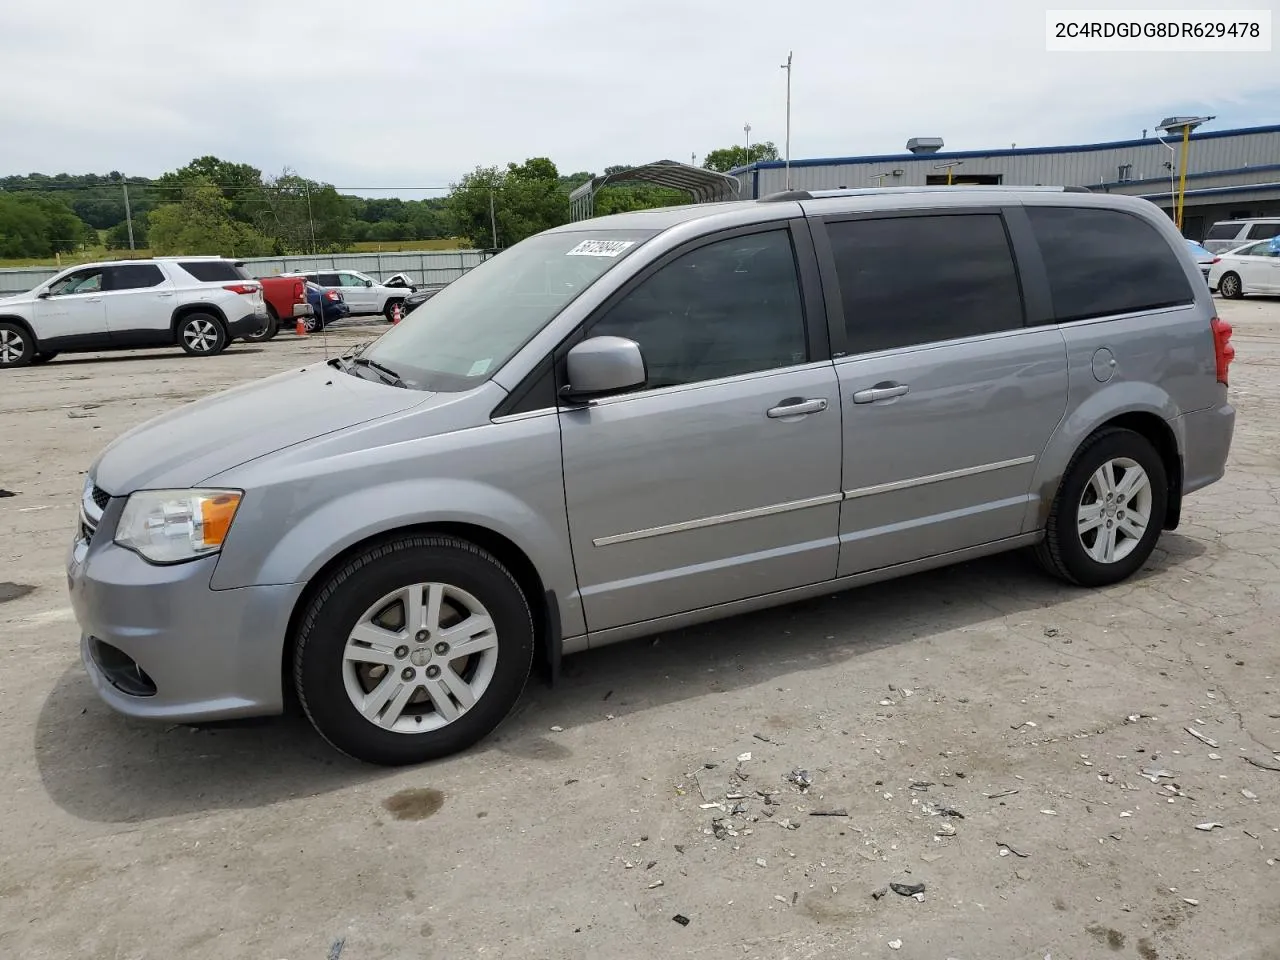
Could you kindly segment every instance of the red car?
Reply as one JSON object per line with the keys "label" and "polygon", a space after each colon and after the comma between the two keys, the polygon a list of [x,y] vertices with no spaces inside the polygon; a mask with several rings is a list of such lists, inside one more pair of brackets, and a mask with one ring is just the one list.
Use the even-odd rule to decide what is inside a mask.
{"label": "red car", "polygon": [[245,336],[245,340],[260,342],[272,339],[278,333],[281,322],[291,325],[300,317],[309,318],[313,315],[313,308],[308,299],[305,279],[296,276],[259,277],[269,317],[267,325],[255,335]]}

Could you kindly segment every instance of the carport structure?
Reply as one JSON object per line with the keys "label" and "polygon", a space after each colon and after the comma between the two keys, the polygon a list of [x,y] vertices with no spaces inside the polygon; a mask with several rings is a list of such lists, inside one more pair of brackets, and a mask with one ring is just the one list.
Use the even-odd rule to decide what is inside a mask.
{"label": "carport structure", "polygon": [[739,182],[735,177],[670,160],[663,160],[596,177],[574,189],[570,195],[571,220],[578,221],[594,216],[594,199],[598,191],[606,186],[627,183],[646,183],[680,190],[689,194],[694,203],[734,200],[738,197]]}

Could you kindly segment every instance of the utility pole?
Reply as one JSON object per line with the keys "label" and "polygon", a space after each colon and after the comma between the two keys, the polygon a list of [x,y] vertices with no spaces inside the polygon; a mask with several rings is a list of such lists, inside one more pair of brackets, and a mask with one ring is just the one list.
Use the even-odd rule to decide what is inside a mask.
{"label": "utility pole", "polygon": [[127,187],[127,180],[122,175],[122,186],[129,242],[129,248],[131,251],[135,250],[135,245],[129,197]]}
{"label": "utility pole", "polygon": [[749,122],[744,124],[745,142],[745,165],[750,165],[750,138],[751,126]]}
{"label": "utility pole", "polygon": [[492,237],[492,246],[495,251],[498,249],[498,236],[497,232],[494,193],[492,185],[489,192],[489,202]]}
{"label": "utility pole", "polygon": [[316,254],[316,241],[314,220],[312,212],[310,185],[310,181],[304,181],[304,186],[306,195],[311,245],[311,254],[314,258]]}
{"label": "utility pole", "polygon": [[780,66],[787,72],[786,91],[785,178],[785,189],[791,190],[790,161],[791,111],[792,52],[789,51],[786,63]]}

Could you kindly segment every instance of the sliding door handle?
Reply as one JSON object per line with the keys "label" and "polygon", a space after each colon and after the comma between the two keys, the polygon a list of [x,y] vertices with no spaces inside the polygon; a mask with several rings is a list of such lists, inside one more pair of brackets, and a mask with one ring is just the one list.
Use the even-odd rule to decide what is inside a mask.
{"label": "sliding door handle", "polygon": [[909,391],[909,386],[904,384],[884,384],[855,392],[852,398],[854,402],[860,404],[871,403],[882,400],[894,398],[906,395]]}

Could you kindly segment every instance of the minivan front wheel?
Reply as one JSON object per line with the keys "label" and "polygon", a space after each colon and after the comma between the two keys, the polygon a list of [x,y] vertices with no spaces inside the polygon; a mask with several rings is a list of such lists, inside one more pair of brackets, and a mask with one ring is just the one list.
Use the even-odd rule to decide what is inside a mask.
{"label": "minivan front wheel", "polygon": [[1149,557],[1162,530],[1167,506],[1167,476],[1163,461],[1153,445],[1143,436],[1128,429],[1110,428],[1094,434],[1082,446],[1069,467],[1051,509],[1043,542],[1036,549],[1038,559],[1050,573],[1081,586],[1102,586],[1122,581],[1138,570]]}
{"label": "minivan front wheel", "polygon": [[1240,299],[1243,295],[1242,281],[1236,273],[1232,272],[1227,272],[1220,279],[1218,287],[1218,291],[1224,298],[1231,299]]}
{"label": "minivan front wheel", "polygon": [[466,541],[452,537],[419,535],[401,538],[366,549],[328,577],[308,604],[295,638],[294,681],[301,705],[320,734],[339,750],[367,762],[388,765],[420,763],[466,749],[492,731],[516,704],[530,672],[534,645],[533,619],[526,599],[515,579],[494,556]]}

